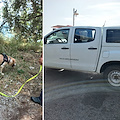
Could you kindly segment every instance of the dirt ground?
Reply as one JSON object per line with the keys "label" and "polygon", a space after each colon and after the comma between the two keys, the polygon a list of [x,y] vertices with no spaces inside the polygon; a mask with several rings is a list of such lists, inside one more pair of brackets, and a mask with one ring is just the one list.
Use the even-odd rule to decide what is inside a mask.
{"label": "dirt ground", "polygon": [[[36,104],[30,100],[30,97],[33,96],[38,97],[40,94],[42,87],[42,74],[39,74],[36,78],[25,84],[25,85],[21,91],[17,96],[12,98],[10,97],[5,97],[1,95],[0,96],[0,120],[41,120],[42,118],[42,107],[38,104]],[[9,66],[7,69],[7,66],[4,70],[5,75],[3,76],[0,75],[0,92],[4,92],[3,93],[8,95],[12,95],[16,94],[20,87],[28,78],[32,77],[38,73],[39,69],[39,65],[38,61],[40,54],[38,53],[33,54],[29,53],[24,53],[26,54],[21,53],[21,60],[20,58],[16,58],[24,62],[29,63],[26,67],[26,63],[23,67],[20,66],[22,66],[19,62],[17,66],[13,71]],[[26,74],[22,71],[24,71],[28,74]],[[33,60],[34,58],[34,63],[33,65]],[[32,57],[33,58],[32,61],[31,60]],[[16,72],[17,70],[17,74]],[[22,77],[23,75],[23,79]],[[31,55],[31,58],[30,57]],[[18,60],[17,61],[18,63]]]}
{"label": "dirt ground", "polygon": [[1,97],[0,98],[3,103],[4,104],[0,104],[0,120],[41,120],[42,116],[42,108],[41,106],[30,101],[30,96],[22,95],[18,96],[20,97],[14,98],[8,98],[8,99]]}
{"label": "dirt ground", "polygon": [[24,89],[21,91],[23,92],[16,96],[18,97],[11,98],[9,98],[2,96],[0,96],[0,120],[41,120],[42,116],[42,107],[38,104],[36,104],[30,100],[30,97],[33,96],[39,96],[40,92],[39,93],[40,88],[37,88],[36,90],[33,88],[30,93],[30,90]]}

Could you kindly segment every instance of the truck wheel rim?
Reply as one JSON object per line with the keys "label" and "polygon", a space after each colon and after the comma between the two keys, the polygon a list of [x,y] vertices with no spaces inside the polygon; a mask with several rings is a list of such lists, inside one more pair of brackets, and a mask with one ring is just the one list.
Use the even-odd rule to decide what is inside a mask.
{"label": "truck wheel rim", "polygon": [[112,71],[108,74],[108,79],[109,83],[113,86],[120,86],[120,71],[116,70]]}

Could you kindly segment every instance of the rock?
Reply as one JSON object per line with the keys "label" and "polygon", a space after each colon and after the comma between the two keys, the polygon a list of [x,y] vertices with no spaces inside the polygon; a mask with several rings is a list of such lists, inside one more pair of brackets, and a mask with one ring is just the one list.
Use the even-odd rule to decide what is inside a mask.
{"label": "rock", "polygon": [[32,70],[35,68],[31,66],[29,68]]}

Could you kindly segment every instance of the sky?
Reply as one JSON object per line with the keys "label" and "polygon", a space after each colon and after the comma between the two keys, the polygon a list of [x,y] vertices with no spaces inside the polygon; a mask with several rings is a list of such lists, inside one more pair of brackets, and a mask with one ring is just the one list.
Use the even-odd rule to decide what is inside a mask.
{"label": "sky", "polygon": [[104,24],[105,22],[105,26],[120,26],[120,0],[44,0],[44,23],[43,21],[44,26],[44,30],[43,34],[45,35],[51,31],[52,31],[52,29],[51,27],[55,25],[73,25],[73,8],[75,8],[79,14],[79,15],[75,17],[75,26],[95,26],[102,27]]}
{"label": "sky", "polygon": [[1,0],[0,1],[0,22],[2,21],[2,17],[1,16],[2,16],[2,12],[3,2],[1,2]]}

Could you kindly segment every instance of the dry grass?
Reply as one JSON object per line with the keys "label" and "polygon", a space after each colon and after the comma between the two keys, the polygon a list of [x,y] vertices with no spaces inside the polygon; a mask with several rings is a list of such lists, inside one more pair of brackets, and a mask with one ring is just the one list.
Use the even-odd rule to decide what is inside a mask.
{"label": "dry grass", "polygon": [[[27,44],[26,42],[26,46],[21,46],[20,42],[17,41],[16,42],[14,38],[12,41],[6,41],[1,38],[0,39],[0,47],[1,53],[5,53],[9,56],[14,57],[16,60],[17,64],[14,69],[10,66],[6,66],[3,71],[5,75],[4,76],[0,75],[0,91],[3,92],[10,94],[13,94],[15,90],[16,92],[24,82],[38,73],[39,69],[39,65],[38,61],[40,56],[41,56],[41,49],[39,43],[31,43],[31,46],[29,42],[28,45],[29,47],[26,48]],[[38,77],[33,80],[29,83],[27,83],[21,92],[24,92],[25,90],[25,88],[30,90],[30,89],[34,90],[33,89],[35,85],[35,88],[40,88],[41,90],[41,83],[42,85],[41,78],[43,78],[39,75]]]}

